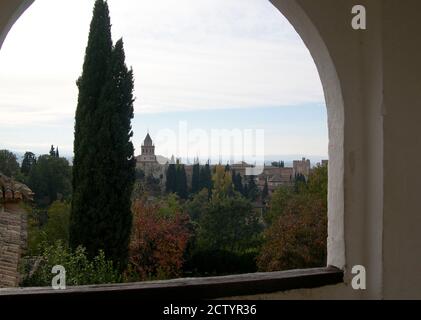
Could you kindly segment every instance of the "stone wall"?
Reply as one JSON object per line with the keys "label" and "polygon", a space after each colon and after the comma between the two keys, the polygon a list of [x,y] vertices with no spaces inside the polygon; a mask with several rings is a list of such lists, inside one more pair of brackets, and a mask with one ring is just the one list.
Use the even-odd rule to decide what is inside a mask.
{"label": "stone wall", "polygon": [[0,210],[0,287],[14,287],[18,286],[20,281],[19,264],[21,258],[26,248],[27,240],[27,216],[25,212],[17,205],[7,205]]}
{"label": "stone wall", "polygon": [[33,193],[27,186],[14,180],[0,173],[0,287],[15,287],[19,285],[20,281],[19,263],[27,246],[27,216],[23,203],[33,201]]}

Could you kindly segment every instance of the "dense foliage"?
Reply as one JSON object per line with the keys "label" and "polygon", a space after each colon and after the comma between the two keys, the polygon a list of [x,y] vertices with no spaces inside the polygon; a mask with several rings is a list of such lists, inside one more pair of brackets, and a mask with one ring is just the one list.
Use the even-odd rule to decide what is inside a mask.
{"label": "dense foliage", "polygon": [[212,179],[212,196],[208,199],[208,192],[205,188],[185,204],[187,212],[195,223],[195,236],[190,256],[187,262],[186,269],[196,274],[225,274],[241,272],[251,272],[255,271],[254,259],[257,253],[260,241],[261,226],[256,213],[253,209],[251,202],[234,190],[231,173],[222,166],[216,166]]}
{"label": "dense foliage", "polygon": [[[156,203],[149,203],[144,199],[135,201],[133,208],[134,218],[133,229],[130,244],[130,263],[129,268],[130,275],[136,279],[142,280],[151,279],[163,279],[180,276],[182,273],[182,268],[184,260],[184,254],[190,235],[188,216],[181,211],[177,203],[174,202],[167,207]],[[171,201],[177,201],[173,196]]]}
{"label": "dense foliage", "polygon": [[295,190],[283,189],[279,189],[272,197],[271,205],[267,221],[272,224],[264,233],[265,241],[257,261],[258,266],[260,271],[271,271],[300,268],[319,267],[326,264],[327,214],[327,166],[316,167],[309,177],[307,182],[301,182],[296,185]]}
{"label": "dense foliage", "polygon": [[186,176],[185,166],[177,163],[178,164],[169,164],[166,174],[166,193],[175,193],[181,198],[185,200],[188,196],[187,177]]}
{"label": "dense foliage", "polygon": [[67,159],[49,155],[43,155],[38,157],[37,161],[32,165],[27,178],[27,184],[35,194],[35,200],[38,205],[42,207],[46,207],[56,200],[66,199],[70,198],[72,188],[71,181],[71,168]]}
{"label": "dense foliage", "polygon": [[21,171],[23,175],[28,176],[31,172],[32,168],[35,166],[36,162],[36,157],[34,153],[30,152],[26,152],[23,159],[21,167]]}
{"label": "dense foliage", "polygon": [[0,150],[0,173],[1,173],[7,176],[12,177],[16,176],[19,170],[19,164],[17,160],[16,155],[11,152],[7,150]]}
{"label": "dense foliage", "polygon": [[28,253],[31,255],[37,255],[41,254],[40,249],[40,245],[43,244],[52,245],[59,241],[68,248],[69,237],[70,203],[62,201],[55,201],[43,215],[44,211],[34,208],[28,218]]}
{"label": "dense foliage", "polygon": [[41,256],[37,258],[27,259],[22,266],[23,279],[22,286],[51,286],[52,276],[52,268],[56,265],[62,265],[66,271],[66,286],[95,284],[116,283],[121,282],[123,278],[119,272],[114,266],[112,261],[106,259],[104,252],[100,251],[96,257],[89,258],[85,249],[81,246],[72,251],[59,241],[51,245],[43,244],[40,246]]}

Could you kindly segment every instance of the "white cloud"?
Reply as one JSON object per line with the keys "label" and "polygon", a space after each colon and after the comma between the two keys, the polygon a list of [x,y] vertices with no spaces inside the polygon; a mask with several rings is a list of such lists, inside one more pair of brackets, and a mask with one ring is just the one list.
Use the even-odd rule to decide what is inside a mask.
{"label": "white cloud", "polygon": [[[307,49],[288,21],[267,0],[108,0],[111,12],[112,30],[114,42],[123,35],[128,65],[133,66],[135,74],[135,113],[152,113],[212,109],[261,107],[323,103],[323,93],[316,68]],[[77,102],[77,90],[75,82],[80,75],[94,0],[37,0],[17,22],[7,38],[0,53],[0,132],[12,126],[25,125],[51,125],[65,121],[72,122]],[[69,137],[73,132],[65,132]]]}
{"label": "white cloud", "polygon": [[[134,67],[136,79],[136,112],[157,112],[198,109],[255,107],[272,105],[291,105],[324,100],[314,64],[304,45],[286,20],[269,2],[261,0],[183,0],[135,1],[109,0],[114,39],[123,35],[126,44],[127,62]],[[1,110],[10,105],[25,105],[25,111],[42,106],[51,112],[73,114],[77,99],[75,81],[80,73],[93,1],[80,0],[74,1],[38,0],[17,23],[5,43],[0,58]],[[25,112],[8,110],[8,117],[0,120],[2,124],[26,122]]]}

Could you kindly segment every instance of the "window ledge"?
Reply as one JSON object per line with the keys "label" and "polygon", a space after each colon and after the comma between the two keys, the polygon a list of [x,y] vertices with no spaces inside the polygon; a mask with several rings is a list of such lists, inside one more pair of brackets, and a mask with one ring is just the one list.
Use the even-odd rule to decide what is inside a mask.
{"label": "window ledge", "polygon": [[90,299],[116,298],[121,299],[157,299],[161,300],[170,299],[208,299],[269,293],[304,288],[312,288],[336,284],[343,282],[343,271],[333,267],[259,273],[200,278],[184,278],[180,279],[117,284],[93,285],[68,287],[64,290],[54,290],[48,287],[40,288],[28,288],[0,289],[0,300],[6,299],[18,301],[22,300],[47,299],[62,300],[83,298]]}

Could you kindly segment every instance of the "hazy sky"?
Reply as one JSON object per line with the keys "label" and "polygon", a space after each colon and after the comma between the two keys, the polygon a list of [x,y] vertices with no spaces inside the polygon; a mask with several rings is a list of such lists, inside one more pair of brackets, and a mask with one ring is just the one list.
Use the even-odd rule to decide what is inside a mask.
{"label": "hazy sky", "polygon": [[[113,40],[123,37],[126,51],[127,64],[133,67],[135,74],[135,117],[133,121],[134,141],[137,154],[147,130],[157,139],[170,130],[178,137],[180,122],[187,123],[188,130],[201,129],[209,133],[214,129],[264,129],[264,151],[265,155],[294,154],[327,156],[327,121],[322,88],[315,65],[307,49],[288,21],[267,0],[109,0]],[[12,28],[0,52],[0,147],[18,151],[48,152],[51,144],[59,145],[62,154],[72,155],[74,116],[78,93],[75,81],[80,76],[94,0],[36,0]],[[172,153],[182,155],[202,152],[184,147],[177,142],[162,148],[163,143],[157,145],[157,152],[168,156]]]}

